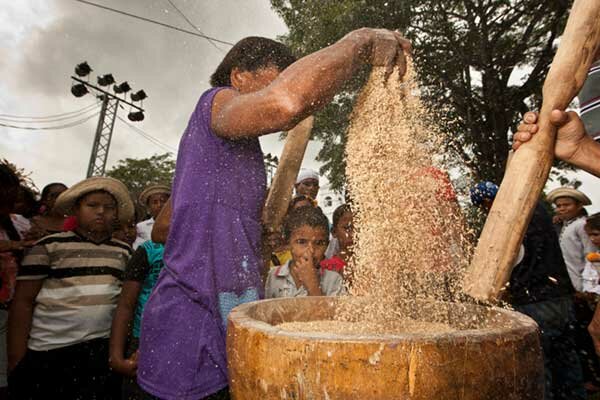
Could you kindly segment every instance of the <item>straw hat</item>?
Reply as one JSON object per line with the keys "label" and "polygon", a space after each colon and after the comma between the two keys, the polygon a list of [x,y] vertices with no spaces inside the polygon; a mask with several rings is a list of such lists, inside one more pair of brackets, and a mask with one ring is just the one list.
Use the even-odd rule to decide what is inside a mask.
{"label": "straw hat", "polygon": [[56,201],[55,206],[58,212],[67,215],[72,215],[74,212],[74,207],[77,200],[87,194],[95,191],[102,190],[111,194],[115,199],[117,203],[118,213],[118,217],[121,223],[126,223],[133,219],[134,215],[134,206],[127,188],[122,182],[116,179],[108,177],[90,177],[74,185],[59,195]]}
{"label": "straw hat", "polygon": [[147,205],[148,200],[152,195],[157,194],[166,194],[170,196],[171,192],[170,186],[162,185],[153,185],[146,188],[139,196],[138,200],[140,204]]}
{"label": "straw hat", "polygon": [[558,198],[565,197],[573,198],[581,203],[585,206],[592,205],[591,200],[583,193],[575,189],[566,187],[562,187],[553,190],[547,194],[547,198],[550,202],[554,203]]}

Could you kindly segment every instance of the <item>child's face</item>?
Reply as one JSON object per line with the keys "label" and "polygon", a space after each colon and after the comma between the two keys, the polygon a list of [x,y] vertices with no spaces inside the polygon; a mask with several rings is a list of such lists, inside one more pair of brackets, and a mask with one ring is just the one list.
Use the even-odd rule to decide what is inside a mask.
{"label": "child's face", "polygon": [[315,266],[324,259],[325,252],[328,245],[328,236],[325,230],[320,227],[313,227],[306,225],[304,225],[292,231],[289,242],[293,260],[297,260],[302,257],[306,257],[313,260]]}
{"label": "child's face", "polygon": [[555,206],[556,214],[562,221],[567,221],[576,217],[580,215],[583,207],[581,203],[572,198],[568,197],[561,197],[556,199],[554,204]]}
{"label": "child's face", "polygon": [[353,243],[353,215],[351,211],[345,211],[337,222],[337,224],[333,231],[333,236],[337,239],[340,246],[340,250],[347,250]]}
{"label": "child's face", "polygon": [[117,217],[117,204],[113,196],[106,192],[94,192],[83,196],[75,210],[75,214],[77,218],[79,228],[85,231],[97,233],[108,233],[112,232],[115,221]]}
{"label": "child's face", "polygon": [[170,197],[165,193],[152,194],[154,195],[149,196],[147,203],[150,214],[155,220],[158,215]]}
{"label": "child's face", "polygon": [[590,240],[595,246],[600,247],[600,230],[586,227],[585,230],[590,239]]}

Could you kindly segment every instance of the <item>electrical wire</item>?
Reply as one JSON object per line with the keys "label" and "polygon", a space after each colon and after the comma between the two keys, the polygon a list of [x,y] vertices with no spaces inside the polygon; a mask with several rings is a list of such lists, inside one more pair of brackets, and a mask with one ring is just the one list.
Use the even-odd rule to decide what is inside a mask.
{"label": "electrical wire", "polygon": [[14,129],[29,130],[55,130],[68,128],[76,126],[82,124],[91,119],[99,115],[101,113],[96,111],[96,113],[76,121],[68,122],[70,123],[60,125],[52,126],[41,127],[29,126],[20,126],[9,124],[7,124],[0,122],[0,126]]}
{"label": "electrical wire", "polygon": [[233,47],[233,43],[225,41],[203,34],[196,32],[191,31],[171,25],[144,17],[102,5],[88,1],[84,0],[75,0],[75,1],[96,7],[127,16],[147,22],[151,23],[175,30],[181,32],[200,37],[210,41],[211,40],[215,42],[228,45]]}
{"label": "electrical wire", "polygon": [[99,106],[99,102],[95,102],[84,107],[78,110],[57,114],[53,115],[41,116],[21,116],[5,114],[0,114],[0,120],[16,122],[21,122],[42,123],[58,121],[73,118],[79,116],[97,108]]}
{"label": "electrical wire", "polygon": [[[171,7],[175,9],[186,22],[199,33],[204,35],[204,34],[188,17],[176,6],[172,0],[167,0],[171,6]],[[212,39],[208,39],[209,43],[216,49],[223,53],[222,49],[216,45]]]}
{"label": "electrical wire", "polygon": [[177,153],[177,149],[163,142],[139,128],[134,126],[120,116],[116,116],[120,121],[126,125],[136,133],[147,140],[151,142],[157,146],[162,148],[167,151]]}

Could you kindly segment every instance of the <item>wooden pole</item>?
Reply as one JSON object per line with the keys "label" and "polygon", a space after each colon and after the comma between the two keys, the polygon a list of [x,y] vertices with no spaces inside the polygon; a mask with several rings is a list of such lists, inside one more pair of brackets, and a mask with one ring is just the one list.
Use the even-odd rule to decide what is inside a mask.
{"label": "wooden pole", "polygon": [[554,148],[556,136],[556,129],[549,121],[550,112],[555,109],[564,110],[582,87],[594,55],[600,43],[600,0],[575,0],[556,54],[543,87],[543,102],[538,121],[539,131],[532,140],[522,145],[512,158],[486,222],[471,264],[466,272],[464,286],[465,292],[477,300],[494,301],[508,281],[521,243],[535,207],[549,174],[554,157]]}
{"label": "wooden pole", "polygon": [[[272,182],[262,214],[263,229],[267,232],[276,232],[279,228],[285,216],[292,197],[293,189],[311,134],[314,118],[311,116],[302,121],[296,126],[288,132],[287,138],[280,159],[278,167]],[[272,250],[268,245],[263,244],[263,254],[266,258],[268,265],[269,256]]]}

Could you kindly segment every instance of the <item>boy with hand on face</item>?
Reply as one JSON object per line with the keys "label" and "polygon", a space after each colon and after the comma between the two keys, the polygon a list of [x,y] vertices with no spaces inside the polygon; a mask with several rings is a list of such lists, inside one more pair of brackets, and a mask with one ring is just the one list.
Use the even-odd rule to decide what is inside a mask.
{"label": "boy with hand on face", "polygon": [[311,207],[302,207],[291,212],[284,223],[284,235],[289,244],[293,258],[281,266],[270,269],[265,288],[265,298],[312,296],[336,296],[344,293],[342,276],[335,271],[318,268],[323,259],[329,240],[329,224],[326,216],[318,209]]}

